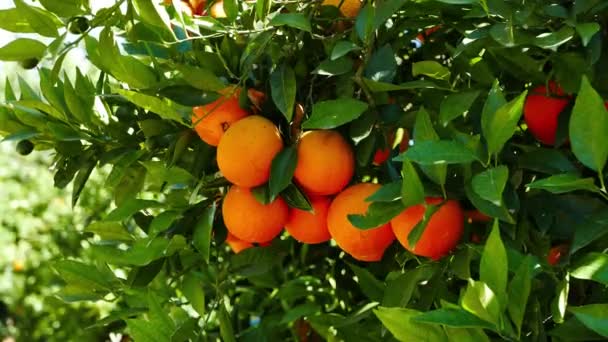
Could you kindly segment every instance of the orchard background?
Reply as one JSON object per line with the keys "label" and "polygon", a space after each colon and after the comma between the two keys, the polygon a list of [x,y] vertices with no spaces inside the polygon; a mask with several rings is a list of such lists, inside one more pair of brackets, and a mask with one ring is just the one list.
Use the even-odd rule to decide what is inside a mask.
{"label": "orchard background", "polygon": [[608,4],[604,1],[490,0],[258,1],[65,0],[13,1],[0,10],[1,52],[6,77],[0,111],[1,160],[0,253],[0,336],[8,340],[263,341],[519,341],[588,341],[608,339],[608,211],[605,166],[608,156],[608,51],[607,36]]}

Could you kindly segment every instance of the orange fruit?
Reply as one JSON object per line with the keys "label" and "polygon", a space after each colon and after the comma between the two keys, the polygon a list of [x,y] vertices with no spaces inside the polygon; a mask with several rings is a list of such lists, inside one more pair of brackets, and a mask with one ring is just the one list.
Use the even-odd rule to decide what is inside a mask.
{"label": "orange fruit", "polygon": [[567,254],[569,250],[569,245],[567,244],[562,244],[554,246],[550,249],[548,254],[547,257],[547,262],[551,265],[553,266],[559,263],[562,257],[562,256]]}
{"label": "orange fruit", "polygon": [[239,239],[237,237],[230,233],[228,233],[226,239],[226,244],[228,244],[231,248],[234,253],[237,254],[244,250],[248,249],[253,247],[253,244]]}
{"label": "orange fruit", "polygon": [[464,211],[464,216],[466,219],[468,223],[478,222],[479,223],[485,223],[491,221],[492,219],[491,217],[484,214],[478,210],[466,210],[468,211]]}
{"label": "orange fruit", "polygon": [[[456,246],[462,236],[464,228],[464,217],[463,212],[458,201],[452,200],[448,200],[433,214],[417,244],[412,248],[408,241],[408,235],[413,229],[423,218],[426,208],[422,205],[411,206],[390,221],[394,233],[401,244],[415,255],[429,257],[436,260],[444,256]],[[438,204],[444,200],[440,198],[426,198],[426,204]]]}
{"label": "orange fruit", "polygon": [[329,208],[327,221],[330,234],[340,248],[358,260],[365,261],[379,261],[382,257],[387,247],[394,241],[395,237],[392,231],[389,222],[373,229],[361,230],[355,227],[348,219],[348,215],[353,214],[365,214],[370,203],[364,200],[379,189],[381,185],[369,183],[361,183],[352,186],[346,189],[336,196]]}
{"label": "orange fruit", "polygon": [[349,183],[354,173],[354,166],[355,160],[352,148],[339,132],[328,130],[316,130],[304,133],[299,142],[297,149],[297,154],[298,160],[294,174],[294,178],[310,195],[329,195],[338,193]]}
{"label": "orange fruit", "polygon": [[219,169],[227,180],[237,185],[245,187],[255,187],[268,181],[270,174],[270,169],[273,158],[283,149],[283,143],[277,127],[269,120],[261,116],[252,115],[240,120],[234,124],[226,131],[217,148],[217,161]]}
{"label": "orange fruit", "polygon": [[281,231],[288,218],[288,206],[281,198],[277,198],[272,202],[266,205],[262,204],[255,199],[250,189],[238,186],[231,186],[223,201],[222,211],[223,219],[228,231],[237,238],[243,241],[253,243],[261,243],[268,242],[277,236]]}
{"label": "orange fruit", "polygon": [[225,131],[234,123],[249,115],[249,112],[239,106],[239,90],[231,87],[219,91],[223,95],[215,101],[211,103],[202,106],[198,106],[193,108],[192,122],[195,130],[203,141],[212,146],[217,146]]}
{"label": "orange fruit", "polygon": [[529,130],[535,138],[544,144],[551,145],[555,145],[556,134],[558,127],[558,119],[560,114],[566,107],[570,101],[565,95],[562,89],[557,83],[550,81],[547,87],[541,85],[532,89],[529,93],[524,104],[523,115]]}
{"label": "orange fruit", "polygon": [[206,0],[189,0],[190,5],[192,9],[194,15],[200,15],[198,16],[204,15],[204,9],[206,5]]}
{"label": "orange fruit", "polygon": [[[380,165],[388,160],[391,152],[391,148],[385,148],[383,149],[377,149],[374,155],[373,162],[374,165]],[[404,132],[401,142],[399,144],[399,149],[400,153],[404,152],[408,149],[409,145],[409,135],[406,129]],[[394,143],[395,137],[395,133],[390,133],[388,142],[391,147]]]}
{"label": "orange fruit", "polygon": [[344,17],[351,18],[355,18],[358,14],[362,6],[361,0],[326,0],[321,4],[324,6],[333,6],[338,7],[341,13]]}
{"label": "orange fruit", "polygon": [[327,214],[331,201],[328,197],[314,196],[309,198],[314,212],[310,212],[294,208],[290,208],[289,213],[289,218],[285,226],[285,228],[293,238],[302,243],[313,244],[322,243],[331,239],[327,226]]}
{"label": "orange fruit", "polygon": [[223,4],[222,0],[218,1],[216,1],[211,7],[209,11],[211,17],[216,18],[226,18],[227,16],[224,10]]}

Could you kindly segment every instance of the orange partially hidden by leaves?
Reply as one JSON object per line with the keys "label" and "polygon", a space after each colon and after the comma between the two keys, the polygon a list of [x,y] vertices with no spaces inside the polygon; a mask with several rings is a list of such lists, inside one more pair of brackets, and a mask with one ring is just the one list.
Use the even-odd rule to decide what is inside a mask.
{"label": "orange partially hidden by leaves", "polygon": [[249,112],[239,106],[239,90],[230,87],[220,91],[222,95],[215,101],[206,105],[193,108],[192,122],[195,130],[203,141],[212,146],[217,146],[225,131],[234,123],[249,115]]}
{"label": "orange partially hidden by leaves", "polygon": [[222,0],[218,1],[216,1],[211,7],[209,11],[211,17],[216,18],[226,18],[227,16],[224,9],[224,4]]}
{"label": "orange partially hidden by leaves", "polygon": [[193,11],[194,16],[195,15],[199,15],[200,16],[205,14],[204,11],[204,9],[206,5],[206,0],[189,0],[190,5]]}
{"label": "orange partially hidden by leaves", "polygon": [[[373,162],[374,165],[381,165],[389,159],[391,152],[391,148],[387,147],[387,148],[377,150],[374,155]],[[401,141],[399,144],[399,152],[401,153],[406,151],[409,146],[409,142],[410,138],[407,130],[404,130],[403,136]],[[389,136],[388,144],[392,147],[393,143],[395,139],[395,134],[391,133]]]}
{"label": "orange partially hidden by leaves", "polygon": [[13,268],[13,272],[17,272],[16,273],[24,271],[25,267],[22,261],[18,260],[14,260],[12,264]]}
{"label": "orange partially hidden by leaves", "polygon": [[[422,235],[414,247],[410,246],[408,239],[408,235],[418,223],[422,221],[425,211],[425,206],[420,205],[409,207],[391,221],[391,225],[394,233],[399,241],[403,246],[414,254],[431,258],[436,260],[439,259],[451,251],[457,244],[461,238],[464,229],[464,217],[463,212],[458,201],[452,200],[447,200],[433,215],[427,225]],[[425,203],[436,205],[441,203],[444,200],[440,198],[427,198]]]}
{"label": "orange partially hidden by leaves", "polygon": [[466,219],[468,223],[472,223],[476,222],[479,223],[484,223],[488,222],[492,220],[492,217],[488,216],[484,214],[478,210],[466,210],[468,211],[464,211],[464,216]]}
{"label": "orange partially hidden by leaves", "polygon": [[327,226],[327,215],[331,200],[327,197],[310,197],[313,212],[310,212],[294,208],[290,208],[288,221],[285,226],[286,229],[292,237],[301,243],[314,244],[325,242],[331,239]]}
{"label": "orange partially hidden by leaves", "polygon": [[237,185],[245,187],[254,187],[268,182],[272,160],[283,149],[283,143],[277,127],[269,120],[261,116],[252,115],[240,120],[231,126],[222,138],[217,150],[217,161],[219,169],[227,180]]}
{"label": "orange partially hidden by leaves", "polygon": [[352,186],[346,189],[337,196],[330,205],[327,219],[329,232],[340,248],[358,260],[365,261],[380,261],[387,247],[394,241],[395,237],[388,223],[372,229],[361,230],[354,226],[348,219],[348,215],[353,214],[365,214],[370,203],[364,200],[379,189],[380,185],[369,183],[361,183]]}
{"label": "orange partially hidden by leaves", "polygon": [[557,83],[550,81],[547,87],[541,85],[532,89],[529,93],[524,104],[523,115],[529,130],[536,139],[547,145],[554,145],[558,128],[559,116],[563,110],[567,107],[570,101],[565,95],[562,89]]}
{"label": "orange partially hidden by leaves", "polygon": [[277,198],[272,202],[266,205],[262,204],[255,199],[250,189],[238,186],[232,186],[226,195],[223,202],[222,211],[224,222],[229,232],[237,238],[243,241],[253,243],[264,243],[270,241],[280,234],[288,218],[288,206],[281,198]]}
{"label": "orange partially hidden by leaves", "polygon": [[237,254],[244,250],[248,249],[253,247],[253,244],[239,239],[237,237],[230,233],[228,233],[225,241],[231,248],[234,253]]}
{"label": "orange partially hidden by leaves", "polygon": [[321,4],[324,6],[334,6],[339,8],[343,16],[349,18],[355,18],[358,14],[360,10],[362,5],[360,0],[326,0]]}
{"label": "orange partially hidden by leaves", "polygon": [[335,194],[339,192],[348,185],[354,173],[354,154],[352,148],[339,132],[328,130],[318,130],[307,132],[303,134],[298,145],[297,150],[298,161],[294,174],[295,179],[309,194],[316,195],[328,195]]}
{"label": "orange partially hidden by leaves", "polygon": [[550,249],[548,254],[547,257],[547,262],[551,265],[553,266],[559,263],[562,257],[568,253],[569,249],[569,248],[568,244],[561,244],[555,246]]}

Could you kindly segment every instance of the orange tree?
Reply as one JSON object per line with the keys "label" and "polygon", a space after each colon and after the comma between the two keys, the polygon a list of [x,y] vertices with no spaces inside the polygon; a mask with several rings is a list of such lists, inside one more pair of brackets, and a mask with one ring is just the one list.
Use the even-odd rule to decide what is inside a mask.
{"label": "orange tree", "polygon": [[[113,191],[114,209],[88,227],[87,263],[77,260],[54,265],[66,285],[57,295],[67,300],[113,301],[115,310],[99,322],[138,341],[225,340],[378,341],[600,340],[608,337],[608,209],[604,170],[608,154],[608,115],[603,98],[608,97],[607,39],[608,4],[604,1],[493,0],[237,1],[120,0],[93,13],[85,0],[27,2],[14,0],[15,7],[1,11],[1,29],[27,34],[0,48],[0,59],[38,70],[40,92],[24,81],[7,85],[0,113],[0,135],[20,141],[20,150],[53,149],[56,185],[73,184],[73,203],[77,202],[92,170],[105,165],[112,169],[104,185]],[[95,71],[62,73],[64,56],[72,49],[83,49]],[[286,225],[302,241],[313,235],[315,244],[301,243],[280,229]]]}

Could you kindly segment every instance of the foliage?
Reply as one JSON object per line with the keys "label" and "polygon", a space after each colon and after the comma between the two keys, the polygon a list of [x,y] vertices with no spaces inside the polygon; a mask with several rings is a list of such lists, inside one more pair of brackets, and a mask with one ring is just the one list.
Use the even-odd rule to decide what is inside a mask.
{"label": "foliage", "polygon": [[[114,209],[84,229],[92,234],[85,261],[59,261],[54,267],[67,284],[61,297],[68,301],[114,300],[116,308],[97,325],[110,324],[139,341],[229,340],[306,340],[312,335],[329,340],[362,341],[397,340],[598,340],[608,337],[608,294],[606,290],[607,198],[604,172],[608,155],[608,114],[602,98],[608,97],[606,28],[608,5],[605,1],[487,0],[367,0],[355,20],[341,18],[337,8],[314,1],[223,1],[226,18],[184,15],[177,7],[150,0],[119,0],[93,14],[85,0],[40,1],[41,8],[16,0],[16,8],[0,11],[0,29],[31,34],[37,38],[19,38],[0,48],[1,61],[39,61],[40,93],[25,81],[7,85],[0,113],[0,134],[11,140],[31,139],[38,150],[54,150],[55,186],[73,183],[72,204],[86,200],[89,174],[100,165],[112,168],[103,185],[112,191]],[[269,94],[258,110],[279,126],[287,146],[298,140],[290,126],[297,118],[294,103],[305,107],[304,129],[337,129],[355,145],[357,164],[355,179],[385,183],[366,216],[354,215],[350,221],[366,229],[385,223],[406,207],[422,202],[422,194],[459,200],[466,209],[476,209],[493,219],[488,223],[468,222],[462,243],[451,255],[436,262],[417,257],[393,243],[380,263],[360,263],[345,255],[334,244],[302,245],[285,235],[267,247],[250,248],[234,256],[223,243],[226,234],[218,207],[227,185],[215,165],[215,149],[196,138],[190,123],[191,107],[212,102],[221,88],[230,83]],[[521,118],[529,88],[552,81],[559,83],[572,102],[558,117],[556,146],[540,146]],[[413,131],[413,147],[378,167],[370,161],[392,131]],[[289,166],[273,168],[270,184],[292,207],[308,207],[307,199],[283,172]],[[67,50],[82,48],[99,73],[94,79],[78,71],[72,79],[61,72]],[[545,260],[552,245],[569,243],[569,251],[554,267]],[[65,28],[82,15],[89,20],[76,36]],[[263,186],[255,191],[262,200],[269,191]],[[240,97],[242,107],[251,107],[250,98]],[[424,224],[413,230],[420,235]]]}

